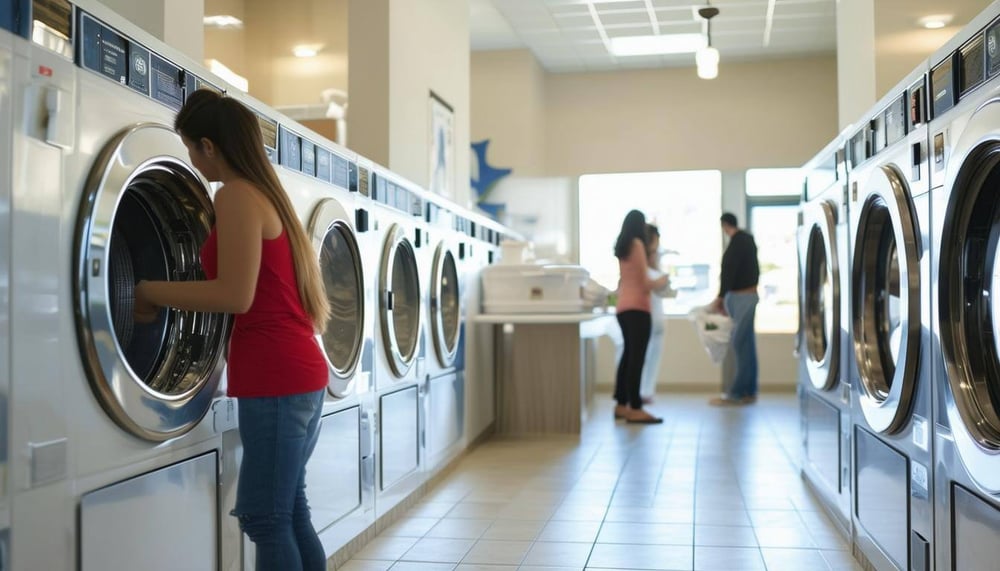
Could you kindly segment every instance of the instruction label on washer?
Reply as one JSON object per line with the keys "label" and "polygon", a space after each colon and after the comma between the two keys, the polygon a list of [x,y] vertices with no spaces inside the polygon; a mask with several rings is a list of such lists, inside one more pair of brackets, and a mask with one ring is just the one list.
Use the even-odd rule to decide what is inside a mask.
{"label": "instruction label on washer", "polygon": [[912,440],[914,444],[924,451],[928,451],[929,443],[929,437],[928,424],[927,420],[914,414],[913,421]]}

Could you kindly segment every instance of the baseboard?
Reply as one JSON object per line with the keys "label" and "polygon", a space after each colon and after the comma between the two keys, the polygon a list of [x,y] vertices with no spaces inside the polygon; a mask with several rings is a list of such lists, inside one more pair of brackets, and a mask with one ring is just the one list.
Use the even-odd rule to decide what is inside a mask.
{"label": "baseboard", "polygon": [[[720,393],[721,387],[714,387],[705,383],[685,383],[672,383],[665,385],[661,385],[657,387],[657,392],[663,394],[709,394],[714,395]],[[796,384],[782,384],[778,385],[764,385],[759,387],[760,394],[794,394],[797,388]],[[612,393],[614,389],[614,385],[599,384],[595,386],[596,393]]]}

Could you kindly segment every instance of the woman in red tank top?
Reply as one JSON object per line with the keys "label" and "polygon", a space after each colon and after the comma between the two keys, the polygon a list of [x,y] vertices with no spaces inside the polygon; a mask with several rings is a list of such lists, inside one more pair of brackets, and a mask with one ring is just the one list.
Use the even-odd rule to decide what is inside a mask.
{"label": "woman in red tank top", "polygon": [[318,438],[320,416],[329,370],[315,336],[325,329],[330,310],[314,249],[267,158],[255,114],[237,101],[203,89],[190,95],[175,119],[175,128],[187,148],[193,164],[208,180],[224,184],[215,194],[215,224],[201,251],[206,280],[179,282],[140,282],[136,288],[136,320],[151,321],[163,307],[235,314],[228,358],[228,392],[238,401],[240,433],[244,450],[234,511],[242,529],[257,546],[256,570],[320,571],[326,568],[325,552],[312,526],[305,491],[305,466]]}

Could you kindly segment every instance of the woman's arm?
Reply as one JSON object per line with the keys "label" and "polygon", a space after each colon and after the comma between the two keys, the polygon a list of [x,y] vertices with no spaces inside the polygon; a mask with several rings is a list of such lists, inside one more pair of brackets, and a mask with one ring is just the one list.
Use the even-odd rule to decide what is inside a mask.
{"label": "woman's arm", "polygon": [[629,259],[637,259],[640,266],[644,289],[651,292],[655,290],[662,289],[667,283],[668,277],[664,275],[655,280],[651,279],[648,275],[648,269],[646,249],[642,241],[634,238],[632,247],[630,252]]}
{"label": "woman's arm", "polygon": [[253,302],[260,265],[262,244],[262,214],[254,196],[255,191],[247,182],[237,181],[228,184],[217,192],[215,200],[216,228],[218,239],[218,272],[215,280],[177,282],[173,281],[143,281],[135,288],[137,316],[157,311],[149,305],[160,307],[165,306],[183,310],[240,314],[246,312]]}

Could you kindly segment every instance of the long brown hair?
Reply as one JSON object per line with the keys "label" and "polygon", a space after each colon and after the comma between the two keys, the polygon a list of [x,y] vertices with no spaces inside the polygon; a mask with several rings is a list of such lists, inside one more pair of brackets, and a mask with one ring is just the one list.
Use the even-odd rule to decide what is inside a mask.
{"label": "long brown hair", "polygon": [[324,332],[331,310],[322,279],[317,255],[280,182],[266,154],[258,121],[254,113],[236,100],[202,88],[189,95],[184,105],[175,118],[174,129],[190,141],[199,144],[204,137],[213,142],[230,168],[261,191],[276,210],[289,237],[293,258],[298,291],[304,309],[319,333]]}

